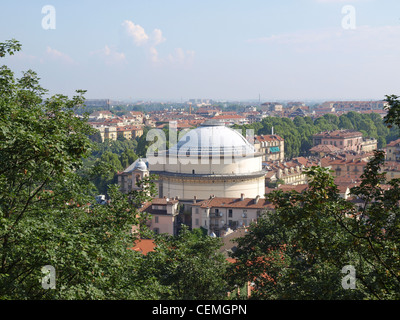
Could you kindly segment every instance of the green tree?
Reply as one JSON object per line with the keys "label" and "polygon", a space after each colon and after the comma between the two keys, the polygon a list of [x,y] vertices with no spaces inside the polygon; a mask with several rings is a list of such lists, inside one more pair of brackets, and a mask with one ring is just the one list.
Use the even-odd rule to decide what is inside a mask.
{"label": "green tree", "polygon": [[211,237],[205,234],[198,229],[190,231],[184,224],[178,236],[173,236],[166,234],[158,235],[155,239],[155,251],[143,256],[141,265],[136,274],[137,278],[135,281],[142,283],[143,288],[146,284],[152,289],[146,291],[149,298],[155,299],[194,300],[226,299],[229,289],[226,276],[226,271],[229,264],[223,255],[218,251],[222,244],[221,239]]}
{"label": "green tree", "polygon": [[[399,213],[400,183],[398,179],[390,180],[390,189],[382,188],[385,181],[385,174],[379,172],[385,157],[383,152],[376,151],[375,156],[366,166],[360,186],[352,189],[351,193],[363,202],[362,206],[358,207],[340,197],[337,187],[328,169],[317,167],[310,168],[307,173],[310,180],[309,187],[304,193],[275,191],[267,196],[277,209],[267,214],[250,227],[248,233],[238,241],[238,249],[233,256],[237,261],[233,268],[233,280],[240,281],[246,279],[254,283],[254,298],[273,299],[398,299],[400,290],[400,263],[398,245],[400,238],[400,218]],[[345,290],[342,286],[342,268],[349,265],[356,269],[356,290]]]}
{"label": "green tree", "polygon": [[353,130],[354,128],[353,124],[352,123],[349,118],[345,115],[341,115],[339,118],[339,127],[342,129],[348,129]]}
{"label": "green tree", "polygon": [[[141,215],[132,203],[149,199],[149,194],[137,193],[130,198],[119,192],[116,185],[109,188],[110,203],[103,205],[96,204],[93,197],[94,185],[86,178],[95,174],[99,167],[83,168],[83,159],[89,156],[94,145],[88,137],[95,131],[87,124],[87,117],[79,118],[74,116],[74,110],[84,104],[83,91],[71,99],[60,94],[44,99],[46,91],[40,85],[36,73],[30,70],[24,73],[20,79],[16,79],[13,72],[3,65],[0,69],[0,263],[0,299],[127,299],[140,297],[140,289],[132,283],[132,274],[136,268],[136,257],[141,254],[129,249],[137,237],[130,233],[132,226],[141,222]],[[56,269],[56,290],[46,290],[41,286],[42,266],[51,265]],[[18,41],[0,42],[0,55],[11,54],[20,49]],[[85,174],[78,173],[86,170]]]}

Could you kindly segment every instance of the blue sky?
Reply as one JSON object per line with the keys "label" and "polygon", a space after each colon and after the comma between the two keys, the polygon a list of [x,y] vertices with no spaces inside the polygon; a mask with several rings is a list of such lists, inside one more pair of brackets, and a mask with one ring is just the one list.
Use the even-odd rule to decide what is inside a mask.
{"label": "blue sky", "polygon": [[[21,53],[1,60],[0,64],[8,64],[19,76],[22,70],[33,69],[38,73],[42,84],[51,94],[60,93],[72,96],[77,88],[87,90],[86,98],[187,100],[193,98],[209,98],[219,100],[257,100],[260,94],[262,101],[290,100],[383,99],[386,94],[400,94],[400,0],[273,0],[207,0],[77,1],[2,0],[0,4],[0,43],[14,37],[24,45]],[[55,8],[55,29],[44,29],[41,22],[46,16],[41,10],[46,4]],[[349,15],[341,9],[350,4],[355,10],[354,30],[344,28],[342,22]]]}

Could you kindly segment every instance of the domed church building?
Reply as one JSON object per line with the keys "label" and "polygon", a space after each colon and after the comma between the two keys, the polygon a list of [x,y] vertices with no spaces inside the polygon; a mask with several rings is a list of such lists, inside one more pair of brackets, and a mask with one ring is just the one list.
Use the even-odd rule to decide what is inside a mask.
{"label": "domed church building", "polygon": [[204,123],[199,127],[191,130],[182,136],[177,143],[168,150],[157,152],[154,157],[147,155],[150,173],[158,175],[157,185],[159,198],[177,198],[181,200],[206,199],[213,197],[219,197],[240,198],[243,194],[248,198],[264,197],[265,189],[265,173],[262,169],[262,154],[255,151],[254,147],[238,132],[228,127],[223,123],[211,120]]}

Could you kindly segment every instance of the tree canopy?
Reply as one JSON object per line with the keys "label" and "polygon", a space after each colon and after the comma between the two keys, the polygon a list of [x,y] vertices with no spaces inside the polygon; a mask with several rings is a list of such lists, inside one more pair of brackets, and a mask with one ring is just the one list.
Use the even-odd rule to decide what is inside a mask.
{"label": "tree canopy", "polygon": [[310,116],[302,117],[298,116],[293,119],[277,117],[266,117],[260,122],[244,125],[235,125],[235,128],[241,128],[244,134],[246,129],[253,129],[255,134],[260,135],[267,135],[272,133],[272,128],[274,133],[279,135],[285,139],[285,157],[288,159],[299,156],[306,156],[313,145],[312,136],[320,132],[341,129],[348,129],[360,131],[364,137],[374,138],[378,140],[378,149],[385,147],[387,143],[391,142],[397,138],[399,134],[397,126],[387,127],[384,121],[379,114],[374,113],[366,114],[362,114],[352,111],[339,116],[332,114],[327,114],[313,120]]}
{"label": "tree canopy", "polygon": [[[89,137],[93,132],[85,117],[75,117],[74,110],[84,102],[83,91],[77,91],[77,95],[71,99],[61,94],[44,99],[46,92],[39,84],[39,79],[34,71],[28,70],[18,80],[7,66],[1,66],[0,71],[0,186],[0,299],[102,299],[135,298],[138,294],[136,289],[127,290],[131,283],[131,275],[138,253],[126,249],[132,246],[136,238],[130,231],[133,225],[138,224],[140,215],[127,197],[118,191],[118,186],[111,186],[109,190],[110,202],[105,205],[97,205],[94,199],[95,187],[87,178],[95,174],[95,167],[84,167],[83,162],[94,149]],[[56,271],[56,290],[44,290],[40,281],[44,277],[42,266],[52,265]],[[0,42],[0,53],[12,53],[21,49],[17,41]]]}
{"label": "tree canopy", "polygon": [[[238,284],[245,279],[254,284],[252,298],[267,299],[310,299],[314,300],[361,299],[376,300],[399,299],[400,287],[400,259],[398,247],[400,240],[400,179],[393,179],[387,182],[381,168],[384,161],[384,153],[376,150],[374,158],[369,161],[364,171],[361,184],[351,189],[351,195],[358,201],[352,202],[341,197],[330,171],[326,168],[312,167],[306,173],[309,178],[309,187],[303,193],[275,191],[265,196],[275,205],[275,211],[267,213],[250,226],[247,234],[238,240],[238,248],[232,256],[238,261],[233,265],[231,281]],[[342,270],[354,270],[354,275],[344,274]],[[349,290],[348,281],[354,285]]]}

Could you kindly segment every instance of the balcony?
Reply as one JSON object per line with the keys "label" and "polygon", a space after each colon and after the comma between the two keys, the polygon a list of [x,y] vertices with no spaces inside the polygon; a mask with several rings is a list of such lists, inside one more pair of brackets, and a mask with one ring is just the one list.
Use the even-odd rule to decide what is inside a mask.
{"label": "balcony", "polygon": [[221,218],[223,215],[223,213],[221,212],[211,212],[210,215],[211,218]]}

